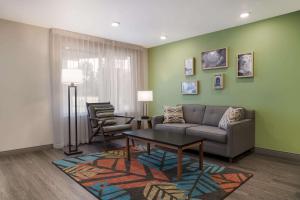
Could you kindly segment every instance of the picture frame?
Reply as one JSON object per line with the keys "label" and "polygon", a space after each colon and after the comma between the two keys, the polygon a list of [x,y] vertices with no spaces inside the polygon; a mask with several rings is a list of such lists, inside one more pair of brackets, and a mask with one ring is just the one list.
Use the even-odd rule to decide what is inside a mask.
{"label": "picture frame", "polygon": [[254,52],[250,52],[246,53],[239,53],[237,56],[237,77],[240,78],[250,78],[254,77]]}
{"label": "picture frame", "polygon": [[202,69],[204,70],[217,69],[224,68],[228,68],[228,48],[222,48],[218,49],[201,52],[201,59]]}
{"label": "picture frame", "polygon": [[189,59],[185,59],[184,64],[184,75],[186,76],[190,76],[195,75],[195,71],[194,58],[187,58]]}
{"label": "picture frame", "polygon": [[224,89],[224,77],[223,73],[216,73],[218,74],[214,74],[213,83],[215,91],[216,90]]}
{"label": "picture frame", "polygon": [[195,95],[199,94],[199,81],[197,80],[195,81],[182,81],[181,84],[181,93],[184,95]]}

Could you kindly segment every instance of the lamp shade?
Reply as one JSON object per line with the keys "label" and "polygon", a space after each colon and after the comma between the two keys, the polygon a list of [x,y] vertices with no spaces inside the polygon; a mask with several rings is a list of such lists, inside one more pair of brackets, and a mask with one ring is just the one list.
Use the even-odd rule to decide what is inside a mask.
{"label": "lamp shade", "polygon": [[149,101],[153,101],[153,92],[151,91],[138,91],[137,96],[138,101],[145,102]]}
{"label": "lamp shade", "polygon": [[62,72],[62,83],[65,84],[74,84],[76,85],[82,83],[83,79],[83,75],[81,70],[77,69],[63,69]]}

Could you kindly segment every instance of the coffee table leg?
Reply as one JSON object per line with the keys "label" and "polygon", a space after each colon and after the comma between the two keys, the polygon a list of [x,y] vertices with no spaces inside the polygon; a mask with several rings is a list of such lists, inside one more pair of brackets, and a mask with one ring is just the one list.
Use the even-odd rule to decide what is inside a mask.
{"label": "coffee table leg", "polygon": [[202,170],[203,170],[203,143],[202,141],[199,145],[199,169]]}
{"label": "coffee table leg", "polygon": [[178,162],[177,163],[177,179],[180,180],[182,175],[182,149],[180,148],[178,148],[177,155]]}
{"label": "coffee table leg", "polygon": [[126,146],[127,150],[127,159],[130,160],[130,141],[129,137],[126,137],[127,148]]}
{"label": "coffee table leg", "polygon": [[147,143],[147,150],[149,156],[150,154],[150,143]]}

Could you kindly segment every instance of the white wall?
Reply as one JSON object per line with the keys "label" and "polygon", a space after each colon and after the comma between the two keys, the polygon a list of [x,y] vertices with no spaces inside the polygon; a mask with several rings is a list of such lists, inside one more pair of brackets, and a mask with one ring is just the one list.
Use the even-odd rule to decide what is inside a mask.
{"label": "white wall", "polygon": [[53,140],[50,104],[50,85],[49,50],[49,30],[42,28],[8,21],[0,19],[0,151],[10,150],[50,144],[52,144]]}

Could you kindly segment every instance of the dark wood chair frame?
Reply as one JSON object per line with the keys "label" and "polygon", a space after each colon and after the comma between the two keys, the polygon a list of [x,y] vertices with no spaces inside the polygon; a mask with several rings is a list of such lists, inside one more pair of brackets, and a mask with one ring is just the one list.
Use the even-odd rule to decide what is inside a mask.
{"label": "dark wood chair frame", "polygon": [[[110,102],[105,102],[101,103],[86,103],[86,105],[88,116],[87,115],[88,120],[88,124],[89,132],[93,134],[89,137],[89,143],[92,143],[93,138],[98,136],[102,136],[103,137],[103,141],[105,144],[106,147],[106,142],[112,140],[116,139],[125,138],[125,137],[123,134],[123,132],[127,130],[132,130],[130,129],[125,129],[117,131],[113,131],[105,132],[103,128],[106,121],[106,120],[101,119],[99,118],[95,118],[91,117],[90,112],[88,108],[93,105],[108,104],[110,104]],[[128,119],[125,123],[125,124],[129,124],[133,121],[134,117],[125,116],[119,115],[115,115],[112,117],[119,118],[123,118]],[[97,121],[97,130],[95,131],[92,130],[92,121]],[[132,140],[132,144],[134,147],[134,140]],[[101,122],[102,123],[98,123],[100,120]]]}

